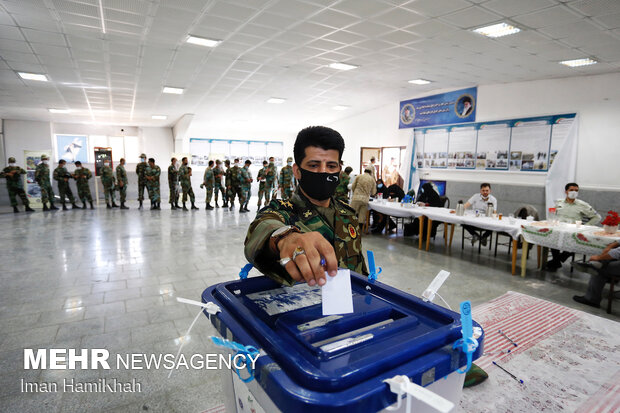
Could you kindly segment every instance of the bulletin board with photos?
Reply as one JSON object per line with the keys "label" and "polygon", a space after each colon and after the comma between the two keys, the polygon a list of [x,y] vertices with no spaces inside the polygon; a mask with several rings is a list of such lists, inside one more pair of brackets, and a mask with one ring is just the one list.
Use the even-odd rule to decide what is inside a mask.
{"label": "bulletin board with photos", "polygon": [[416,147],[417,169],[458,169],[524,172],[546,172],[550,167],[561,145],[568,134],[576,114],[557,115],[474,123],[414,129]]}
{"label": "bulletin board with photos", "polygon": [[283,161],[284,143],[280,141],[263,141],[241,140],[190,138],[190,152],[192,155],[192,164],[199,166],[207,166],[209,161],[219,159],[223,161],[227,159],[231,161],[238,157],[242,162],[249,159],[253,165],[258,165],[269,158],[273,156],[275,165],[279,167],[283,165]]}

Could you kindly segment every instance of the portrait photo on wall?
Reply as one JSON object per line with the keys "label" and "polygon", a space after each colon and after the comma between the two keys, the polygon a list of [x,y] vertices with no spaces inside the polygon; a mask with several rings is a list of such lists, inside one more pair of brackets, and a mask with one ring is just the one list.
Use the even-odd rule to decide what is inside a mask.
{"label": "portrait photo on wall", "polygon": [[458,98],[455,104],[455,111],[457,115],[461,118],[465,118],[472,114],[475,106],[475,102],[473,97],[469,94],[465,94]]}

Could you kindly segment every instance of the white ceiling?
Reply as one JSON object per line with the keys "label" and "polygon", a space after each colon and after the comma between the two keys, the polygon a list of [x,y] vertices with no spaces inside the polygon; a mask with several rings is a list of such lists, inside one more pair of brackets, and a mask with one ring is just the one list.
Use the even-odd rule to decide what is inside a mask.
{"label": "white ceiling", "polygon": [[[332,121],[382,105],[442,89],[487,84],[615,72],[620,69],[620,0],[225,0],[101,0],[106,30],[103,34],[98,0],[0,0],[0,118],[107,123],[144,126],[173,125],[184,113],[193,113],[195,121],[243,121],[265,119],[275,122],[319,123]],[[470,29],[505,20],[523,29],[521,33],[494,40],[472,33]],[[185,43],[188,34],[223,40],[215,50]],[[560,65],[558,61],[593,56],[599,64],[573,69]],[[22,80],[16,71],[47,73],[50,83]],[[361,67],[344,73],[327,67],[331,62],[347,62]],[[186,88],[183,96],[161,94],[163,85]],[[407,84],[408,79],[425,78],[435,82],[424,87]],[[47,108],[71,108],[71,114],[49,114]],[[287,98],[286,104],[275,105],[264,102],[270,97]],[[151,121],[152,114],[168,115],[167,121]],[[335,105],[350,106],[345,112],[331,109]]]}

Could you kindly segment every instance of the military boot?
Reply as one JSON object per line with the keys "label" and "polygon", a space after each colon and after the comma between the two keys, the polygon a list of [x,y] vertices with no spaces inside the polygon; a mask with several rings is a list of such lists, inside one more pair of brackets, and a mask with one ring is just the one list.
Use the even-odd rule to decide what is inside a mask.
{"label": "military boot", "polygon": [[112,203],[112,208],[117,208],[119,207],[113,200]]}
{"label": "military boot", "polygon": [[106,203],[106,208],[108,209],[112,209],[111,205],[108,203],[110,202]]}
{"label": "military boot", "polygon": [[188,211],[187,207],[186,209],[186,204],[184,201],[183,204],[182,210],[184,211]]}
{"label": "military boot", "polygon": [[150,201],[150,210],[154,210],[155,209],[156,203],[152,201]]}
{"label": "military boot", "polygon": [[88,202],[90,203],[90,207],[91,211],[93,208],[94,210],[93,201]]}
{"label": "military boot", "polygon": [[30,205],[25,205],[25,211],[28,212],[34,212],[36,211],[29,206]]}
{"label": "military boot", "polygon": [[53,202],[50,201],[50,208],[48,209],[53,210],[57,210],[60,209],[56,207]]}
{"label": "military boot", "polygon": [[126,207],[124,202],[121,202],[120,209],[129,209],[127,206]]}
{"label": "military boot", "polygon": [[244,206],[240,206],[239,212],[242,213],[248,212],[242,207]]}
{"label": "military boot", "polygon": [[79,209],[79,208],[75,202],[73,203],[72,204],[72,209]]}
{"label": "military boot", "polygon": [[217,201],[215,203],[215,208],[219,208],[219,205]]}
{"label": "military boot", "polygon": [[161,210],[161,205],[160,201],[157,201],[156,205],[156,209],[158,210]]}
{"label": "military boot", "polygon": [[171,206],[171,210],[175,210],[177,209],[174,203],[171,202],[170,204]]}
{"label": "military boot", "polygon": [[143,207],[143,201],[141,200],[139,200],[139,209],[142,209]]}
{"label": "military boot", "polygon": [[230,211],[234,210],[234,202],[231,202],[230,205],[229,209]]}
{"label": "military boot", "polygon": [[62,210],[65,211],[69,209],[67,208],[65,203],[63,201],[62,206]]}
{"label": "military boot", "polygon": [[207,203],[205,209],[208,210],[212,210],[215,208],[209,204],[211,203]]}
{"label": "military boot", "polygon": [[83,204],[82,209],[86,209],[87,207],[87,205],[85,201],[83,201]]}
{"label": "military boot", "polygon": [[199,208],[198,209],[192,201],[191,209],[194,210],[198,210]]}
{"label": "military boot", "polygon": [[49,208],[48,208],[46,203],[43,203],[43,211],[49,211]]}
{"label": "military boot", "polygon": [[14,213],[18,213],[21,211],[19,211],[17,206],[13,206],[13,211]]}
{"label": "military boot", "polygon": [[229,207],[228,202],[229,201],[225,200],[224,199],[222,207],[225,208]]}

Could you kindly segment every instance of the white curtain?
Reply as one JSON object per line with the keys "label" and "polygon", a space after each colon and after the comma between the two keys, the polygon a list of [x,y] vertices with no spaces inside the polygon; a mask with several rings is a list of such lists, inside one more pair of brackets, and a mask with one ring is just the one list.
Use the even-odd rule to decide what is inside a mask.
{"label": "white curtain", "polygon": [[545,184],[546,206],[546,214],[539,214],[545,217],[549,209],[555,206],[555,200],[565,197],[565,184],[571,182],[575,182],[576,178],[577,151],[579,122],[579,116],[577,115],[574,119],[567,135],[561,147],[560,147],[552,165],[548,172]]}
{"label": "white curtain", "polygon": [[414,131],[414,129],[411,129],[412,134],[409,145],[407,146],[405,159],[406,161],[402,164],[399,172],[404,181],[403,188],[406,194],[411,189],[415,190],[417,197],[417,190],[418,192],[420,182],[418,168],[417,170],[416,141]]}

